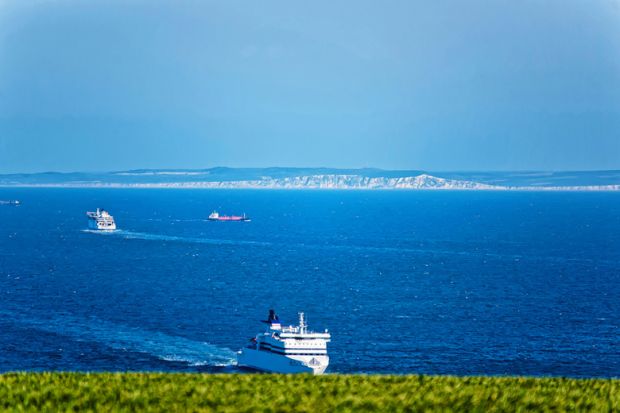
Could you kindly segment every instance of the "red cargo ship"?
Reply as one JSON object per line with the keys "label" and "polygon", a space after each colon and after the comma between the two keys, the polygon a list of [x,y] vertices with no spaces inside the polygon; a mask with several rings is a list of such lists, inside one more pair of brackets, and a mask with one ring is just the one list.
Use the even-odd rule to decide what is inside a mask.
{"label": "red cargo ship", "polygon": [[208,220],[213,221],[250,221],[250,219],[244,214],[241,216],[237,216],[231,215],[233,216],[220,215],[218,212],[214,211],[209,215]]}

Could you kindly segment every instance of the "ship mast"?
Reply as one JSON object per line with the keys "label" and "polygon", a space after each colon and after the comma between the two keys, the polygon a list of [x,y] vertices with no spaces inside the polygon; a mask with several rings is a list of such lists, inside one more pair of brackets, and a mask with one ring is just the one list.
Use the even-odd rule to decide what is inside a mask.
{"label": "ship mast", "polygon": [[299,325],[301,335],[306,333],[307,324],[305,323],[304,314],[305,313],[301,312],[299,314]]}

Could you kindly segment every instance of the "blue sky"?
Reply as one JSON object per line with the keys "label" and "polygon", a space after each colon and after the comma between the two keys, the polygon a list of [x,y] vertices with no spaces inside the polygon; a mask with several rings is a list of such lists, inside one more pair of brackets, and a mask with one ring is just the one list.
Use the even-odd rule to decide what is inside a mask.
{"label": "blue sky", "polygon": [[178,1],[5,1],[0,2],[0,172],[117,170],[135,168],[198,168],[214,166],[316,166],[443,170],[535,170],[620,169],[620,0],[429,1]]}

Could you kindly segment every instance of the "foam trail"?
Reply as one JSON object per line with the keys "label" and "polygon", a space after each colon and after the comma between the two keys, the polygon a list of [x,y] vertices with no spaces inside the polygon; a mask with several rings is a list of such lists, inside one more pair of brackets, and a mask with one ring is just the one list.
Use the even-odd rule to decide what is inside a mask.
{"label": "foam trail", "polygon": [[120,236],[126,239],[135,239],[144,240],[163,241],[178,242],[193,243],[215,245],[236,245],[259,246],[269,246],[273,244],[267,242],[240,240],[236,240],[216,239],[208,238],[188,237],[169,235],[158,234],[120,230],[106,232],[85,230],[82,232],[94,233],[104,235],[113,235]]}
{"label": "foam trail", "polygon": [[0,310],[0,315],[8,318],[24,326],[41,331],[67,336],[75,340],[82,341],[96,342],[117,350],[124,350],[148,354],[162,360],[186,363],[193,366],[230,366],[235,364],[235,352],[230,349],[216,346],[208,343],[191,340],[181,337],[171,336],[161,332],[155,332],[122,325],[98,319],[94,317],[84,319],[64,314],[45,314],[40,317],[24,316],[22,312],[16,312]]}
{"label": "foam trail", "polygon": [[[159,240],[216,245],[236,245],[259,246],[278,246],[290,248],[302,248],[352,251],[374,253],[400,253],[423,254],[433,254],[455,256],[470,256],[485,257],[518,260],[541,260],[555,262],[593,262],[589,259],[585,259],[569,257],[547,256],[530,256],[518,254],[510,254],[492,253],[481,251],[468,251],[447,249],[370,246],[342,245],[330,245],[295,243],[291,244],[283,243],[275,243],[255,241],[231,240],[185,237],[155,234],[120,230],[110,231],[83,230],[83,232],[105,235],[111,235],[122,236],[127,239]],[[616,261],[598,261],[601,262],[609,262],[616,265]]]}
{"label": "foam trail", "polygon": [[86,233],[102,235],[112,235],[116,233],[120,233],[122,231],[120,230],[96,230],[88,229],[84,229],[80,232]]}

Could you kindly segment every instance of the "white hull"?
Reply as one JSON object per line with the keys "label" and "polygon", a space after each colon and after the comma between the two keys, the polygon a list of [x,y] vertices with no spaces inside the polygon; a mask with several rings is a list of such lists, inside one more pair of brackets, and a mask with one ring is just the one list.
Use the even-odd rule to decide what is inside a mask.
{"label": "white hull", "polygon": [[308,373],[316,375],[323,374],[328,366],[330,358],[326,355],[311,355],[307,356],[299,355],[281,355],[266,351],[244,348],[238,354],[238,365],[244,367],[267,372],[282,373]]}
{"label": "white hull", "polygon": [[93,230],[108,231],[117,230],[115,222],[110,225],[104,225],[104,223],[97,222],[94,220],[89,220],[88,223],[88,227]]}

